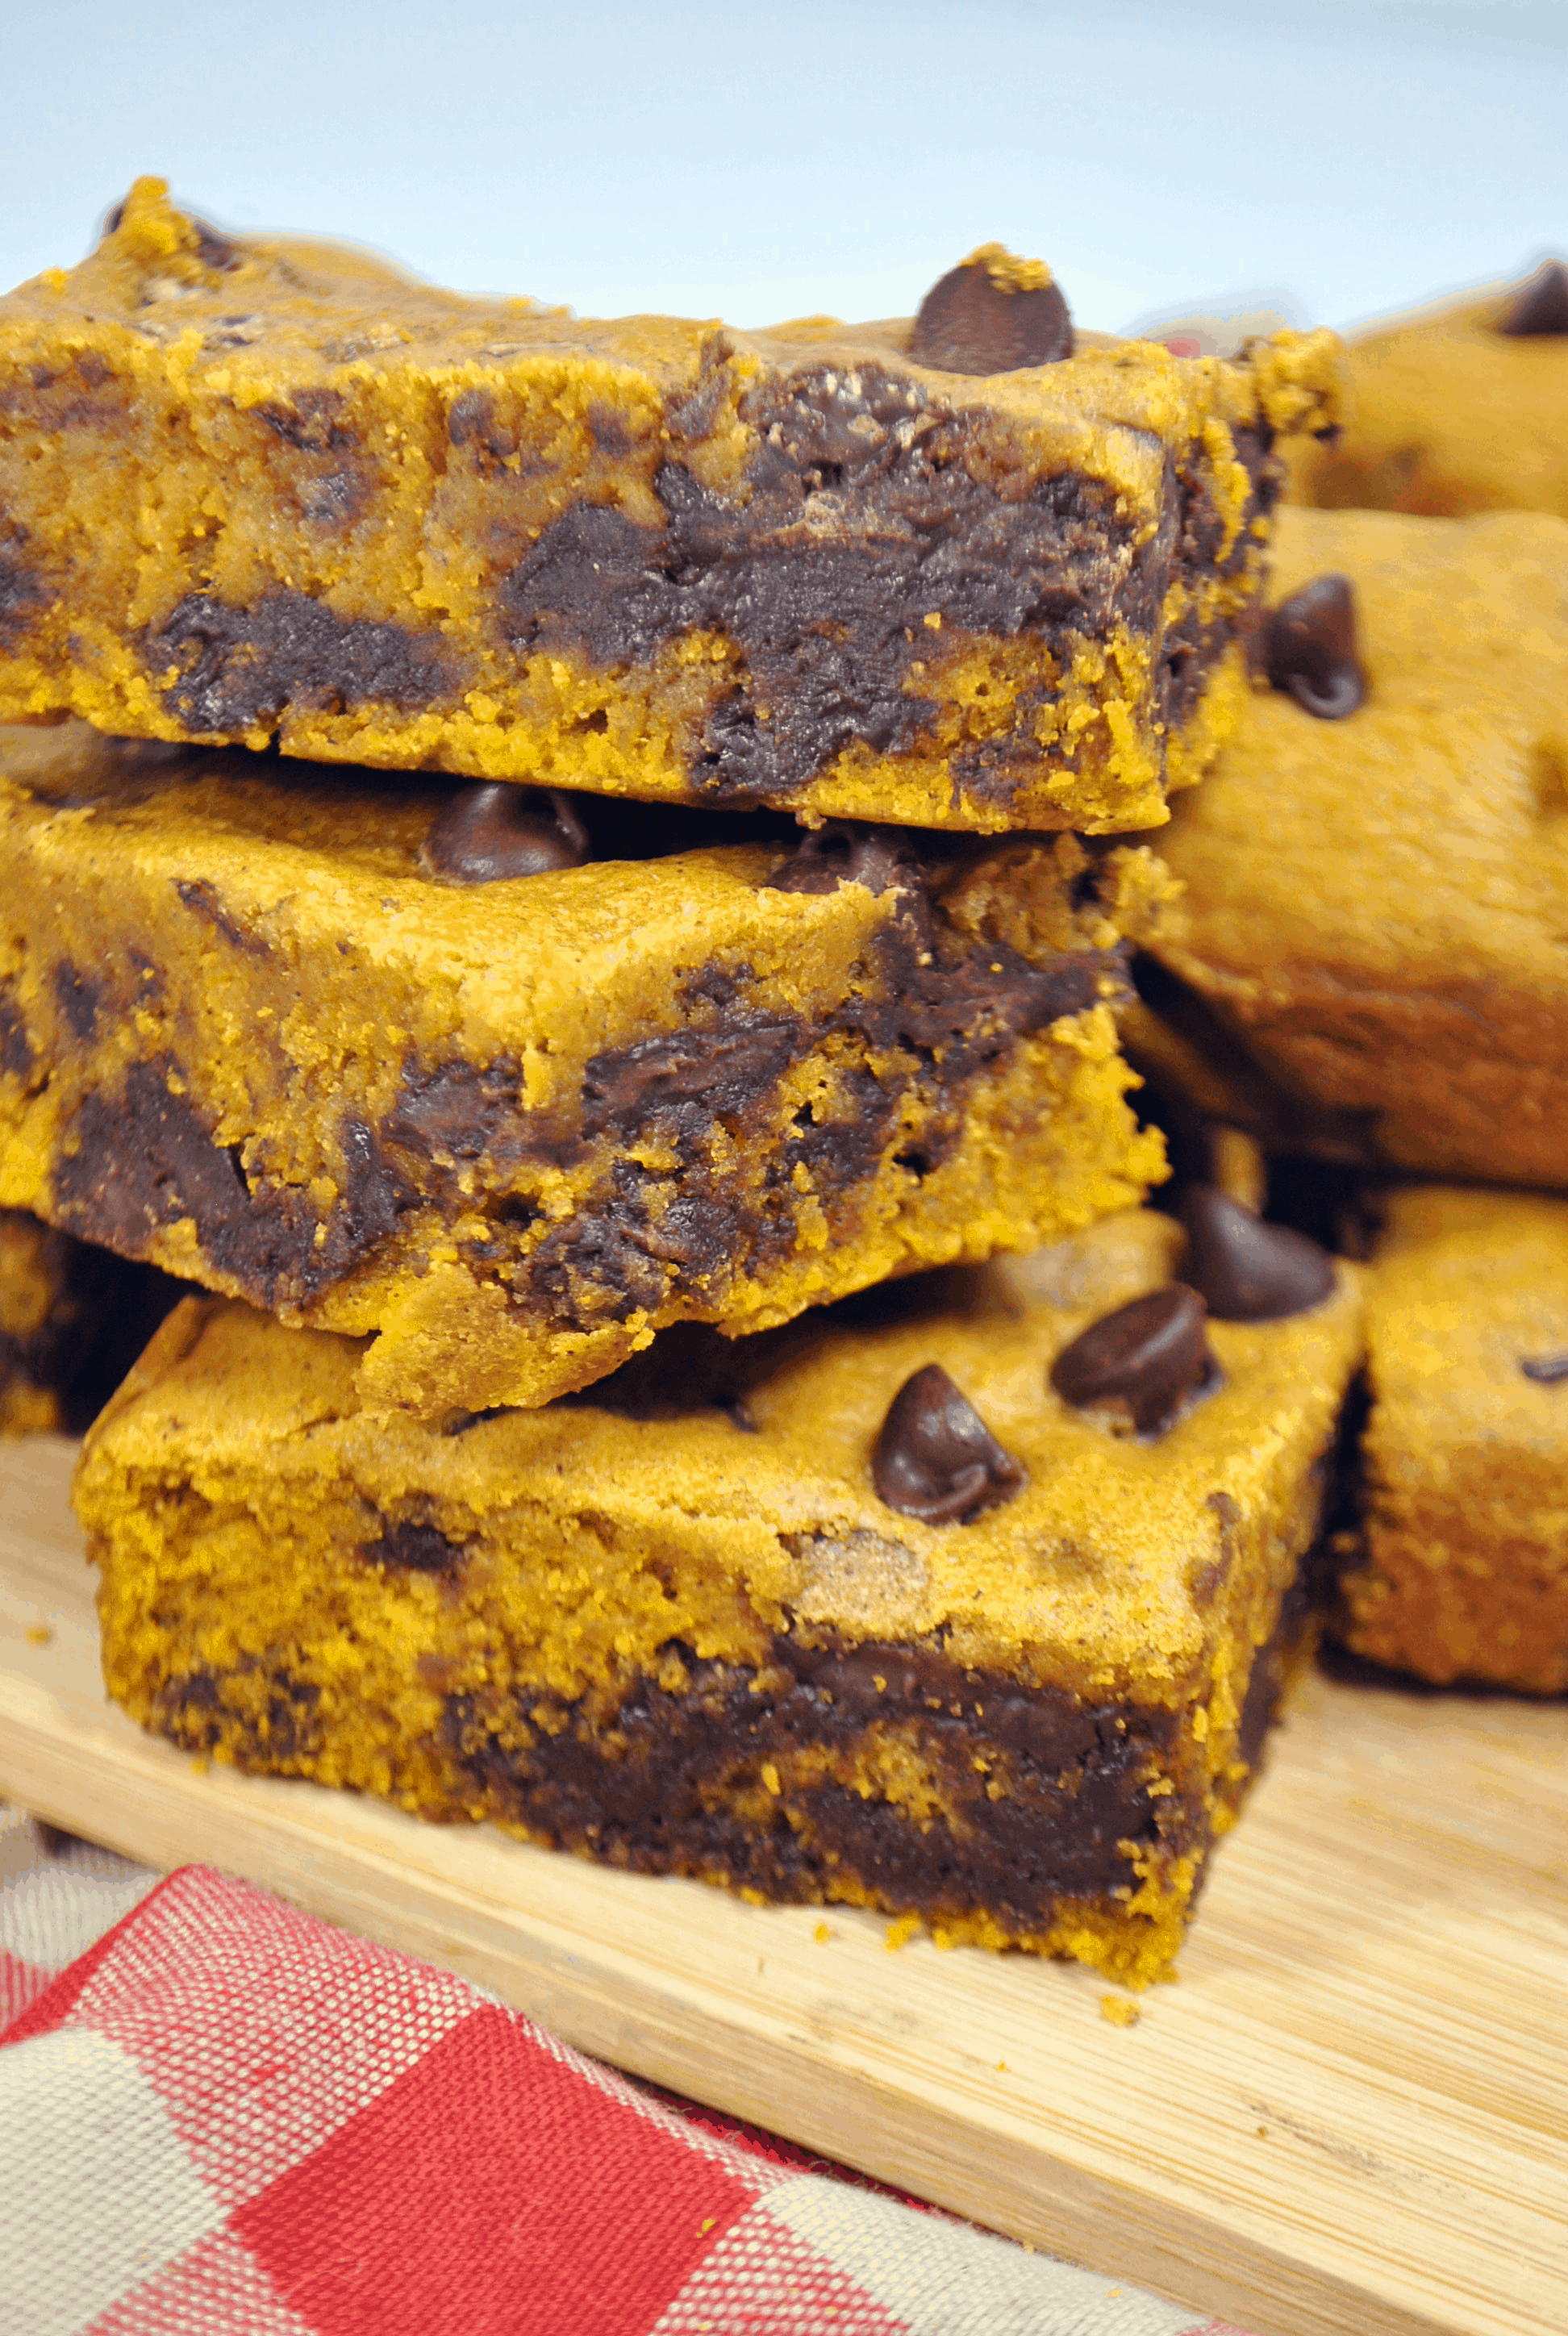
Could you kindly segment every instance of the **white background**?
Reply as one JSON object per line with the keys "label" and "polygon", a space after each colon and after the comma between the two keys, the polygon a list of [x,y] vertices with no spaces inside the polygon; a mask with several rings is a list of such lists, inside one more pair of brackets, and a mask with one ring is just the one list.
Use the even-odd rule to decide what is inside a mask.
{"label": "white background", "polygon": [[330,234],[377,246],[421,273],[465,289],[530,293],[592,314],[659,308],[755,325],[824,308],[851,316],[909,313],[935,276],[992,237],[1051,262],[1081,323],[1109,329],[1185,312],[1274,307],[1296,321],[1345,324],[1466,284],[1519,276],[1548,248],[1568,255],[1568,0],[807,0],[537,5],[537,0],[0,0],[0,284],[77,258],[103,210],[142,170],[170,177],[180,199],[219,225]]}

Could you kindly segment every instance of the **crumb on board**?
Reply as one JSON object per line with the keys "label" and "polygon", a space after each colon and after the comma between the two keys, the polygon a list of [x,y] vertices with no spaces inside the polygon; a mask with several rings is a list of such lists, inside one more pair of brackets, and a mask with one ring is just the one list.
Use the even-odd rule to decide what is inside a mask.
{"label": "crumb on board", "polygon": [[47,1646],[53,1641],[54,1632],[50,1626],[39,1624],[27,1627],[25,1633],[26,1641],[31,1645],[38,1647]]}
{"label": "crumb on board", "polygon": [[890,1923],[884,1938],[884,1946],[888,1952],[898,1952],[920,1928],[920,1917],[912,1913],[905,1913]]}
{"label": "crumb on board", "polygon": [[1128,1998],[1104,1994],[1099,2000],[1100,2016],[1114,2025],[1128,2028],[1137,2023],[1141,2017],[1141,2005]]}
{"label": "crumb on board", "polygon": [[818,1920],[812,1933],[816,1943],[828,1943],[834,1934],[830,1925],[824,1921]]}

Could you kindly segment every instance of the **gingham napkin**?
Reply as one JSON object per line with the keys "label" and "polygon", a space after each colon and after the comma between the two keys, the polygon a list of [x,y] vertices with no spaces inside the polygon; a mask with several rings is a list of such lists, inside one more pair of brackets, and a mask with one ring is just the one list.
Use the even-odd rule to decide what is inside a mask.
{"label": "gingham napkin", "polygon": [[472,1985],[297,1913],[277,1899],[198,1866],[159,1878],[106,1853],[51,1840],[26,1817],[0,1814],[0,2325],[9,2336],[1238,2336],[1242,2333],[852,2182],[825,2177],[788,2145],[745,2146],[580,2056]]}

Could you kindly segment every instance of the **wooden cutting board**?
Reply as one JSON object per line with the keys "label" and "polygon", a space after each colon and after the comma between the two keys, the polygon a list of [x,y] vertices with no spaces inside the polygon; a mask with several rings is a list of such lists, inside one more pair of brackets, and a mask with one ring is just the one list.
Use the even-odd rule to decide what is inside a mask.
{"label": "wooden cutting board", "polygon": [[1131,2028],[1104,2018],[1101,1998],[1129,2003],[1087,1971],[915,1942],[889,1952],[883,1922],[843,1910],[820,1910],[755,1908],[699,1884],[617,1874],[476,1828],[442,1828],[309,1786],[210,1771],[136,1730],[102,1695],[90,1572],[65,1499],[73,1446],[44,1437],[0,1447],[0,1795],[158,1867],[202,1859],[350,1928],[477,1980],[591,2053],[805,2143],[1006,2232],[1273,2336],[1557,2336],[1568,2329],[1568,1708],[1310,1680],[1300,1689],[1240,1829],[1222,1848],[1175,1985],[1151,1990]]}

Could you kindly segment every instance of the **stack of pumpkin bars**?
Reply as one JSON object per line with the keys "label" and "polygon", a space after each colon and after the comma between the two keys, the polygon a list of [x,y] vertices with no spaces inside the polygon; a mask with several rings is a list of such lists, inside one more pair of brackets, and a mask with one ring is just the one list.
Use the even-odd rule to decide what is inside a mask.
{"label": "stack of pumpkin bars", "polygon": [[[1169,1965],[1214,1837],[1233,1816],[1301,1624],[1303,1564],[1339,1496],[1335,1628],[1380,1662],[1553,1692],[1568,1672],[1568,1203],[1479,1187],[1566,1181],[1562,902],[1568,850],[1568,518],[1277,510],[1292,445],[1305,495],[1351,501],[1379,478],[1374,357],[1349,432],[1339,343],[1285,332],[1227,358],[1077,333],[1047,268],[989,246],[942,278],[911,324],[805,319],[765,334],[458,299],[331,247],[221,237],[139,181],[87,261],[0,301],[0,1175],[8,1426],[42,1427],[89,1395],[95,1341],[188,1286],[90,1429],[75,1495],[98,1563],[108,1688],[141,1722],[211,1757],[382,1794],[431,1818],[485,1818],[622,1865],[925,1918],[942,1938],[1076,1954],[1135,1983]],[[1568,357],[1550,271],[1517,299],[1432,326],[1416,391],[1474,366],[1560,414]],[[1442,416],[1394,483],[1415,510],[1568,497],[1520,462],[1444,504]],[[1365,1468],[1336,1496],[1344,1404],[1371,1342]]]}

